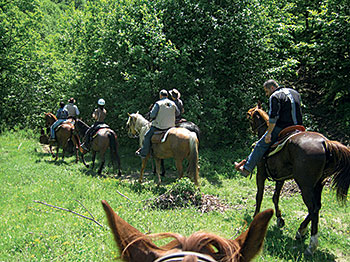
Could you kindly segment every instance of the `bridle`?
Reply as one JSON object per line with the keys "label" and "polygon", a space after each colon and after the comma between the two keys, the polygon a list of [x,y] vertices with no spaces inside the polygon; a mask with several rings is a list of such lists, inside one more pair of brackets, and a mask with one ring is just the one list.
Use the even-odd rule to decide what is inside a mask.
{"label": "bridle", "polygon": [[[256,109],[252,114],[248,114],[249,116],[250,124],[253,131],[254,132],[259,133],[259,129],[261,129],[264,125],[268,126],[268,125],[261,115],[259,113]],[[254,120],[254,116],[255,114],[259,114],[259,116],[263,119],[262,123],[261,123],[257,126],[255,126]]]}
{"label": "bridle", "polygon": [[[128,136],[131,138],[137,138],[139,134],[136,130],[135,128],[135,124],[136,124],[134,119],[131,115],[127,123],[128,131]],[[132,126],[133,124],[133,128]]]}
{"label": "bridle", "polygon": [[182,252],[178,252],[166,255],[155,260],[154,262],[162,262],[179,261],[183,261],[183,259],[187,256],[194,256],[196,257],[198,262],[217,262],[212,257],[200,253],[188,251],[180,251]]}

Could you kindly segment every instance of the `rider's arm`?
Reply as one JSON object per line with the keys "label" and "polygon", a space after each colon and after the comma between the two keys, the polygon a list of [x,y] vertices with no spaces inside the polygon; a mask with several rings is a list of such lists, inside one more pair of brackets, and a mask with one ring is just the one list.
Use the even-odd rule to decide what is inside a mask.
{"label": "rider's arm", "polygon": [[78,116],[80,113],[80,112],[77,106],[75,106],[76,115]]}
{"label": "rider's arm", "polygon": [[151,119],[155,119],[158,113],[159,109],[159,105],[156,103],[155,103],[150,113],[150,117]]}

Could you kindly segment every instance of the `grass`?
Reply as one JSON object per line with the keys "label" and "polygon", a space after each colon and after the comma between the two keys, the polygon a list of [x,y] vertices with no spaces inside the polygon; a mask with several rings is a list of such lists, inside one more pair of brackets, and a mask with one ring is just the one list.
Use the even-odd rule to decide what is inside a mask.
{"label": "grass", "polygon": [[[166,190],[168,185],[176,181],[175,171],[171,161],[167,161],[168,175],[160,188],[155,187],[153,175],[147,174],[143,186],[137,183],[140,160],[133,155],[133,148],[124,148],[121,143],[122,178],[115,179],[112,168],[107,166],[103,173],[104,177],[95,176],[93,171],[86,169],[82,163],[74,164],[74,157],[66,157],[64,161],[54,162],[51,156],[44,152],[38,142],[38,137],[30,132],[17,131],[1,133],[0,138],[0,186],[1,198],[0,213],[1,217],[0,230],[0,261],[108,261],[117,260],[118,252],[109,229],[100,201],[104,198],[122,218],[144,233],[154,233],[171,231],[188,236],[195,231],[204,230],[229,238],[236,236],[245,228],[246,222],[250,223],[254,211],[256,186],[255,179],[242,178],[232,168],[232,161],[242,157],[243,151],[222,150],[212,151],[201,149],[200,153],[201,177],[201,189],[203,193],[217,196],[231,205],[232,209],[222,213],[218,212],[200,213],[193,207],[164,210],[145,208],[145,199],[154,198]],[[337,205],[335,192],[326,187],[322,195],[323,205],[320,213],[319,236],[319,247],[312,259],[305,257],[303,253],[309,242],[309,236],[303,241],[297,241],[294,237],[299,225],[306,214],[306,208],[299,193],[281,197],[280,205],[286,224],[284,228],[277,228],[275,217],[271,220],[267,234],[264,249],[255,261],[350,261],[350,224],[349,207]],[[41,201],[89,216],[88,209],[103,227],[71,213],[56,209],[34,202]],[[262,210],[273,207],[271,190],[267,190],[263,202]],[[130,200],[118,194],[117,191],[127,196]],[[273,182],[268,182],[267,186],[273,186]]]}

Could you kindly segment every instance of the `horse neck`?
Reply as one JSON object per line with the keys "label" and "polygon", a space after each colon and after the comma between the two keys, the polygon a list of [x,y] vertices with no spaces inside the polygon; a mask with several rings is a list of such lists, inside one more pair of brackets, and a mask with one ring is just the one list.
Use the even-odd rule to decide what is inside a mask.
{"label": "horse neck", "polygon": [[80,134],[85,134],[85,133],[89,128],[89,126],[81,120],[76,120],[76,124],[77,128],[78,129]]}
{"label": "horse neck", "polygon": [[135,127],[134,127],[136,132],[140,134],[141,130],[145,127],[148,127],[150,124],[151,123],[142,116],[143,115],[138,114],[136,118],[136,120]]}
{"label": "horse neck", "polygon": [[261,138],[266,132],[268,125],[268,117],[266,113],[262,110],[260,109],[256,112],[258,112],[261,118],[260,119],[257,129],[258,137]]}

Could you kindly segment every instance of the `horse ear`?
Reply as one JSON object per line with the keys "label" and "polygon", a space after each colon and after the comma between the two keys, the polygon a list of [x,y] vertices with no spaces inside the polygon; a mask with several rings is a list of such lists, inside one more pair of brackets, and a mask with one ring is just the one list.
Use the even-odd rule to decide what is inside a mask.
{"label": "horse ear", "polygon": [[139,112],[138,110],[136,114],[139,114]]}
{"label": "horse ear", "polygon": [[239,250],[240,255],[244,258],[244,261],[249,261],[255,257],[258,253],[262,247],[268,226],[268,224],[274,213],[272,209],[268,209],[263,212],[259,213],[254,219],[247,230],[234,240],[229,240],[236,242],[240,247],[240,252]]}
{"label": "horse ear", "polygon": [[149,262],[153,261],[162,255],[163,255],[164,251],[157,247],[147,236],[136,229],[129,224],[117,215],[105,200],[102,200],[102,204],[106,214],[108,222],[120,251],[122,258],[126,261],[140,261]]}

